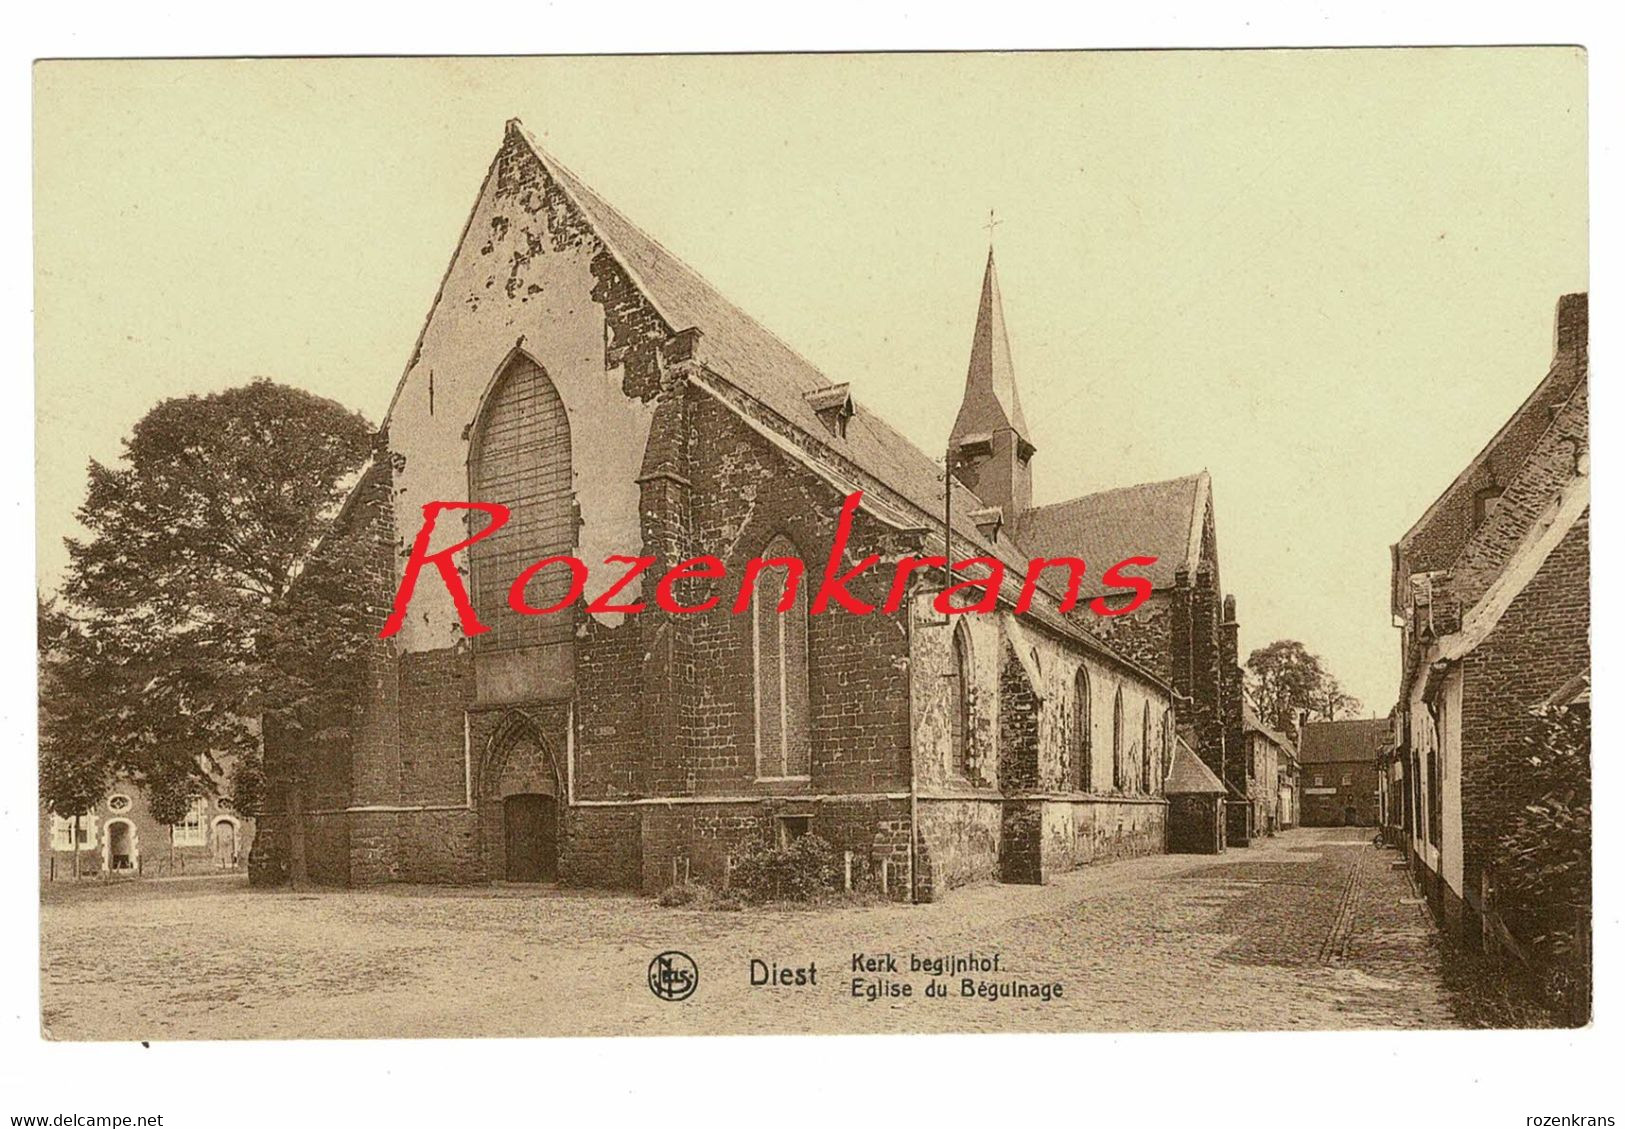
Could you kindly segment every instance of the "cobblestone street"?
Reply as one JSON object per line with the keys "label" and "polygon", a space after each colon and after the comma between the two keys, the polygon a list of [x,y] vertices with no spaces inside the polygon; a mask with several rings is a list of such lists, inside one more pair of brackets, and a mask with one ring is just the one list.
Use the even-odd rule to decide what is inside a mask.
{"label": "cobblestone street", "polygon": [[[1165,855],[1101,865],[1061,876],[1047,887],[986,886],[956,891],[937,904],[733,913],[660,908],[650,899],[507,887],[477,890],[406,887],[364,891],[260,892],[214,880],[50,888],[43,901],[43,1015],[48,1035],[66,1039],[138,1039],[806,1032],[1434,1028],[1458,1025],[1441,979],[1440,943],[1391,851],[1371,847],[1367,829],[1295,830],[1216,857]],[[651,957],[670,948],[690,954],[701,973],[698,991],[681,1003],[657,999],[646,983]],[[1000,960],[996,971],[938,977],[947,997],[927,997],[930,973],[909,971],[910,958],[973,953]],[[788,969],[816,965],[816,985],[751,988],[751,959]],[[1000,984],[1061,985],[1052,999],[963,996],[963,977]],[[854,953],[895,957],[897,973],[853,973]],[[871,1000],[860,993],[871,984],[912,995]]]}

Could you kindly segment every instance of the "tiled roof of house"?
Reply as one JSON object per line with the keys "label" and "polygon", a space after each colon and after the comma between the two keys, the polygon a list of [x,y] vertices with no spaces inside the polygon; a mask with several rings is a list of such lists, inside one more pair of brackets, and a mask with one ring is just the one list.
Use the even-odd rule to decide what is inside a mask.
{"label": "tiled roof of house", "polygon": [[1151,579],[1155,589],[1172,587],[1176,572],[1182,565],[1194,567],[1200,551],[1202,527],[1210,485],[1207,471],[1180,478],[1113,489],[1030,510],[1017,521],[1014,538],[1032,556],[1081,556],[1089,567],[1084,586],[1085,595],[1099,594],[1103,571],[1113,563],[1134,556],[1156,556],[1156,564],[1132,570]]}
{"label": "tiled roof of house", "polygon": [[1283,735],[1264,724],[1251,703],[1243,699],[1243,717],[1244,729],[1260,733],[1277,746],[1289,752],[1296,752],[1293,743]]}
{"label": "tiled roof of house", "polygon": [[1223,795],[1228,793],[1226,787],[1182,738],[1176,738],[1174,755],[1164,786],[1165,795],[1202,794]]}
{"label": "tiled roof of house", "polygon": [[1299,758],[1303,764],[1344,762],[1375,761],[1380,751],[1391,739],[1391,723],[1387,718],[1375,719],[1355,719],[1325,722],[1310,722],[1305,725]]}

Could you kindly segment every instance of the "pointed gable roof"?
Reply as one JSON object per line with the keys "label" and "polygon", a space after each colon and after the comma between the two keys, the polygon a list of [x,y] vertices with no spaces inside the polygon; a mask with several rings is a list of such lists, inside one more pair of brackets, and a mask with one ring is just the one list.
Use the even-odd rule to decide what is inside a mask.
{"label": "pointed gable roof", "polygon": [[[917,512],[910,514],[891,509],[890,521],[941,521],[945,476],[953,492],[951,522],[956,551],[997,557],[1007,565],[1005,586],[1012,594],[1020,588],[1028,557],[1006,532],[987,535],[977,529],[971,515],[986,504],[944,471],[935,461],[859,401],[842,437],[829,434],[808,395],[831,387],[831,381],[783,341],[720,294],[709,282],[657,241],[639,229],[542,148],[517,118],[507,122],[507,132],[521,140],[598,234],[604,249],[622,268],[673,332],[695,327],[703,334],[703,364],[731,387],[791,426],[805,438],[792,443],[769,436],[833,480],[843,477],[847,463],[891,489]],[[1160,687],[1164,681],[1036,600],[1029,613],[1040,623]],[[984,292],[997,310],[997,285],[990,258]],[[1006,363],[1009,359],[1001,313],[996,324]],[[1054,599],[1053,577],[1045,577],[1040,586]],[[865,494],[866,508],[878,501]]]}
{"label": "pointed gable roof", "polygon": [[[1509,484],[1548,429],[1554,417],[1588,377],[1588,293],[1576,292],[1559,297],[1555,318],[1553,353],[1546,375],[1475,456],[1391,548],[1391,610],[1396,616],[1405,614],[1404,585],[1411,573],[1452,568],[1475,528],[1471,516],[1473,487],[1488,475],[1502,488]],[[1412,553],[1417,542],[1432,541],[1426,553]]]}
{"label": "pointed gable roof", "polygon": [[1131,556],[1156,556],[1156,564],[1134,571],[1151,579],[1156,590],[1171,587],[1180,566],[1194,568],[1199,560],[1203,528],[1210,492],[1208,471],[1180,478],[1119,488],[1031,509],[1019,517],[1013,534],[1016,541],[1030,556],[1082,556],[1089,567],[1079,591],[1088,597],[1102,592],[1101,578],[1107,566]]}
{"label": "pointed gable roof", "polygon": [[1029,440],[1030,436],[1020,403],[1003,312],[993,250],[990,246],[986,264],[962,403],[951,433],[951,442],[957,444],[971,436],[984,436],[1003,429],[1013,429],[1021,440]]}
{"label": "pointed gable roof", "polygon": [[1176,738],[1174,755],[1164,786],[1164,793],[1169,795],[1194,794],[1226,795],[1227,788],[1182,738]]}
{"label": "pointed gable roof", "polygon": [[1260,717],[1250,701],[1243,698],[1243,731],[1257,732],[1279,748],[1289,753],[1296,753],[1291,741],[1280,733],[1266,725]]}

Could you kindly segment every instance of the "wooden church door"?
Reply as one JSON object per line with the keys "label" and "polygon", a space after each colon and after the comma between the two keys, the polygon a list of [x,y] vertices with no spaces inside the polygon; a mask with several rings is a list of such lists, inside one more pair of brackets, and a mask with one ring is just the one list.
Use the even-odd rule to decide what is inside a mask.
{"label": "wooden church door", "polygon": [[553,796],[534,793],[521,793],[506,797],[503,803],[506,853],[506,877],[510,882],[553,882],[557,876],[557,812]]}

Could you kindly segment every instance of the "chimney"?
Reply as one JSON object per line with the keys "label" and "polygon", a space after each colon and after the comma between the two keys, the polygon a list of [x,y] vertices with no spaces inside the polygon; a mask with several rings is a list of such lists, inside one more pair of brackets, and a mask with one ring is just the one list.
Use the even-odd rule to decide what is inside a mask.
{"label": "chimney", "polygon": [[1554,355],[1563,356],[1586,352],[1588,342],[1588,292],[1565,294],[1558,300],[1555,320],[1554,341]]}

